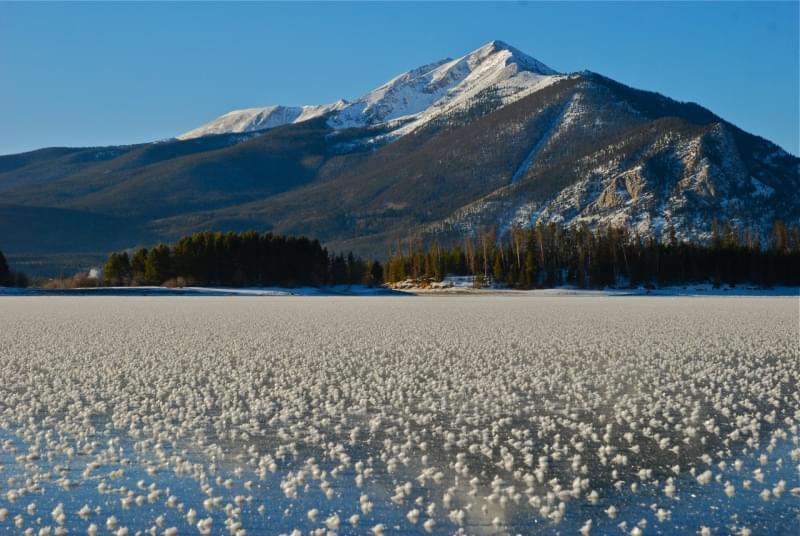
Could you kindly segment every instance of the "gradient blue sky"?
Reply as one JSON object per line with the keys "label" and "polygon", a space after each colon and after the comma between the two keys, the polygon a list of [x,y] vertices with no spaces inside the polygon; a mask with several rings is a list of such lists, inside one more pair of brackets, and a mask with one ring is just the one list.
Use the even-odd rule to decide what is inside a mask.
{"label": "gradient blue sky", "polygon": [[493,39],[502,39],[562,72],[590,69],[638,88],[654,90],[680,100],[696,101],[746,130],[772,140],[794,154],[800,154],[799,124],[800,77],[798,1],[781,3],[451,3],[429,4],[400,3],[144,4],[62,4],[0,3],[0,155],[49,146],[78,146],[132,143],[172,137],[232,109],[273,104],[312,104],[356,97],[401,72],[446,56],[457,57]]}

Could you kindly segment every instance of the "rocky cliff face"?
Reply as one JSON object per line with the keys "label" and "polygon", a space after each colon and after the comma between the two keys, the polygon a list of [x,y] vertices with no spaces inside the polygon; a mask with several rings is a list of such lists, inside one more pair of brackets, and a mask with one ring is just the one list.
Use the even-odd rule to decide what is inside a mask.
{"label": "rocky cliff face", "polygon": [[714,218],[766,234],[778,217],[796,225],[800,219],[799,160],[769,142],[746,133],[697,106],[678,103],[662,96],[633,90],[593,74],[583,72],[569,94],[543,108],[537,115],[551,114],[554,120],[539,137],[534,136],[531,152],[508,185],[460,209],[433,226],[438,230],[456,229],[465,230],[488,225],[504,226],[554,222],[600,226],[625,226],[642,235],[662,237],[669,231],[684,239],[707,239]]}

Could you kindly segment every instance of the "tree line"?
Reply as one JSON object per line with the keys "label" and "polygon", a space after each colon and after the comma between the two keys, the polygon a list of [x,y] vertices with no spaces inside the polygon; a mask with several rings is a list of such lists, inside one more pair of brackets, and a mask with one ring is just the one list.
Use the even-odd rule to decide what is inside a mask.
{"label": "tree line", "polygon": [[624,228],[589,229],[585,226],[567,227],[553,223],[537,225],[529,229],[513,228],[498,239],[495,229],[489,229],[444,248],[436,241],[424,247],[421,240],[411,239],[398,246],[385,267],[385,281],[395,283],[406,279],[441,281],[446,274],[474,276],[477,284],[492,282],[523,289],[572,285],[584,288],[598,288],[618,286],[648,287],[695,283],[712,283],[716,286],[748,283],[762,286],[783,285],[800,285],[800,230],[779,220],[774,223],[769,243],[762,244],[758,233],[750,229],[741,230],[730,224],[712,223],[711,238],[706,243],[678,241],[673,230],[669,230],[665,241],[633,234]]}
{"label": "tree line", "polygon": [[352,253],[330,254],[318,241],[303,237],[286,236],[250,231],[238,233],[226,233],[205,231],[181,238],[174,245],[160,244],[152,248],[140,248],[131,253],[115,252],[110,255],[104,267],[104,281],[110,285],[173,285],[276,286],[360,284],[376,285],[383,283],[383,266],[377,261],[366,261]]}
{"label": "tree line", "polygon": [[29,278],[23,273],[10,270],[8,263],[2,251],[0,251],[0,287],[27,287],[29,284]]}

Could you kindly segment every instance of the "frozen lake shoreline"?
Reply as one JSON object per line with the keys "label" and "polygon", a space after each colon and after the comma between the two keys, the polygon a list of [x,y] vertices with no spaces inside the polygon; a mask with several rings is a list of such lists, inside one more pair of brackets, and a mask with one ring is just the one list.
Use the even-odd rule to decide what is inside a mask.
{"label": "frozen lake shoreline", "polygon": [[71,296],[102,297],[151,296],[162,297],[177,296],[230,297],[234,296],[249,297],[280,297],[301,296],[305,297],[324,296],[407,296],[408,294],[386,288],[355,285],[350,287],[345,286],[327,287],[266,287],[244,288],[222,287],[179,287],[173,288],[154,286],[130,287],[94,287],[63,289],[31,288],[6,288],[0,287],[0,296]]}
{"label": "frozen lake shoreline", "polygon": [[211,287],[185,287],[177,288],[155,287],[97,287],[66,289],[26,288],[12,288],[0,287],[0,297],[11,296],[191,296],[221,297],[225,296],[260,297],[320,296],[325,297],[343,296],[382,297],[437,296],[496,296],[519,297],[630,297],[652,296],[659,297],[800,297],[800,287],[784,287],[762,288],[744,285],[740,286],[715,288],[711,285],[691,285],[648,289],[642,288],[596,289],[584,289],[565,287],[528,290],[517,290],[497,288],[474,289],[462,286],[436,289],[396,289],[356,285],[352,286],[288,288],[284,287],[249,288]]}

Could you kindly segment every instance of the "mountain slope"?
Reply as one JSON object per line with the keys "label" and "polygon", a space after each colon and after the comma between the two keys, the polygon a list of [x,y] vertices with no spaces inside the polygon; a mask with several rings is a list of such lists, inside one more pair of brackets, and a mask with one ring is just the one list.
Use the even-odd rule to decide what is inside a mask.
{"label": "mountain slope", "polygon": [[[775,218],[800,225],[800,161],[766,140],[744,132],[702,107],[625,86],[591,71],[561,75],[507,45],[495,41],[457,60],[443,60],[403,74],[356,101],[338,105],[304,121],[287,109],[270,119],[269,113],[261,118],[272,127],[244,133],[227,133],[134,146],[76,149],[53,148],[0,158],[0,193],[6,206],[0,206],[0,249],[18,257],[45,254],[61,258],[76,251],[101,251],[174,238],[200,229],[270,231],[318,236],[332,248],[351,248],[363,254],[384,256],[409,236],[449,241],[491,225],[502,232],[511,226],[553,221],[594,226],[624,225],[641,235],[663,237],[672,232],[686,239],[706,239],[714,218],[750,228],[765,239]],[[66,230],[56,241],[36,234],[49,222]],[[109,233],[90,231],[91,217],[103,222]],[[38,218],[37,223],[23,229],[14,223]]]}
{"label": "mountain slope", "polygon": [[[396,239],[412,232],[451,240],[485,226],[531,225],[539,221],[584,222],[591,225],[627,225],[643,235],[664,236],[671,228],[682,238],[706,238],[714,218],[753,228],[766,237],[775,218],[800,222],[798,159],[762,139],[749,135],[697,105],[676,102],[656,94],[634,90],[592,73],[582,73],[564,79],[517,102],[469,120],[459,118],[423,129],[348,164],[346,173],[267,199],[195,215],[191,225],[236,229],[235,219],[245,213],[249,224],[259,223],[282,232],[314,233],[335,246],[346,245],[383,255]],[[156,222],[156,228],[178,232],[189,230],[180,217]]]}

